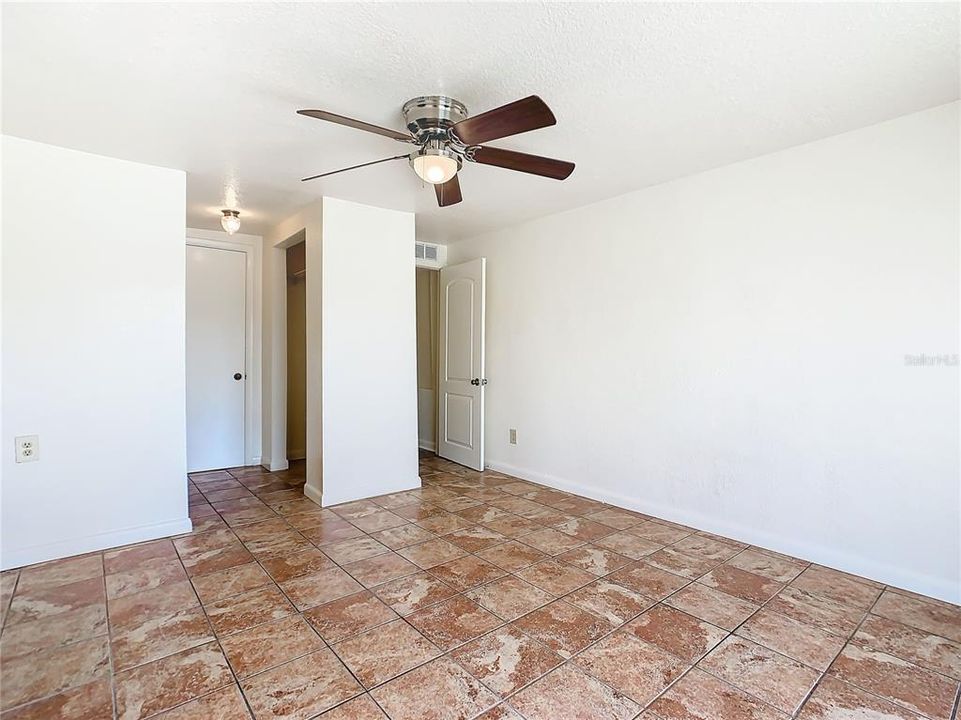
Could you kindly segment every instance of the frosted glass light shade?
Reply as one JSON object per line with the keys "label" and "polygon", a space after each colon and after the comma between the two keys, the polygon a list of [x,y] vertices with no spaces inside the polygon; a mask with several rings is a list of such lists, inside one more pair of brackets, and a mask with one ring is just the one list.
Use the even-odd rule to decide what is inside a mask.
{"label": "frosted glass light shade", "polygon": [[223,216],[221,220],[221,224],[224,230],[228,235],[232,235],[239,230],[241,223],[239,219],[239,212],[235,210],[223,210]]}
{"label": "frosted glass light shade", "polygon": [[458,169],[458,163],[454,158],[442,155],[425,154],[416,156],[412,162],[414,170],[422,180],[430,184],[443,184],[453,178]]}

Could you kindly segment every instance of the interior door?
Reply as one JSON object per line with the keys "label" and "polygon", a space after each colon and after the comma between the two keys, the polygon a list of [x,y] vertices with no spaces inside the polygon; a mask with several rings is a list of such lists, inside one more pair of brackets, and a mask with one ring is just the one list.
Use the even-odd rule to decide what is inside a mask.
{"label": "interior door", "polygon": [[188,245],[186,272],[186,330],[187,460],[188,472],[245,465],[246,252]]}
{"label": "interior door", "polygon": [[441,269],[439,295],[440,302],[439,335],[440,349],[438,407],[438,455],[479,471],[484,469],[484,398],[486,381],[485,374],[485,298],[486,258],[482,258]]}

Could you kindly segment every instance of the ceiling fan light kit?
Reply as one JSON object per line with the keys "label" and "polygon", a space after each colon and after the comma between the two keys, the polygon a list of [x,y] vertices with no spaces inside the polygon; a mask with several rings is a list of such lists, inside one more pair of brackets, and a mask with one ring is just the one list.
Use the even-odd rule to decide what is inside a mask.
{"label": "ceiling fan light kit", "polygon": [[462,167],[462,159],[452,150],[444,147],[443,143],[437,140],[430,140],[421,150],[410,155],[410,163],[416,174],[427,183],[435,185],[445,183],[452,179]]}
{"label": "ceiling fan light kit", "polygon": [[406,158],[414,171],[423,181],[434,186],[438,203],[442,208],[462,201],[458,175],[465,162],[484,164],[560,180],[566,179],[575,167],[573,163],[482,145],[484,143],[556,124],[555,116],[539,97],[531,96],[472,117],[462,102],[444,95],[415,97],[401,107],[409,134],[321,110],[298,110],[299,114],[377,134],[418,147],[412,152],[303,178],[306,181],[392,160]]}

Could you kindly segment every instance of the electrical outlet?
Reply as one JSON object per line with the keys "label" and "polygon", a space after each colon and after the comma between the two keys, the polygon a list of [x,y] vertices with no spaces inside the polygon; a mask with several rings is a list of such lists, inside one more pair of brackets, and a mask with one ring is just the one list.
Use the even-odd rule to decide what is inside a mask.
{"label": "electrical outlet", "polygon": [[512,428],[509,431],[509,440],[510,444],[515,445],[517,444],[517,433],[516,429]]}
{"label": "electrical outlet", "polygon": [[27,436],[20,436],[15,438],[16,454],[16,463],[20,463],[31,462],[39,460],[39,439],[37,435],[31,435]]}

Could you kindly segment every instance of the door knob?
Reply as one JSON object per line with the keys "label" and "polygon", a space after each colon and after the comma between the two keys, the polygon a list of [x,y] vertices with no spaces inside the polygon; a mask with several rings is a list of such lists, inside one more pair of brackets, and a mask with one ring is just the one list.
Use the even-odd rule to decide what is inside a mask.
{"label": "door knob", "polygon": [[485,386],[488,382],[486,378],[484,379],[479,378],[475,378],[470,381],[470,385],[479,386]]}
{"label": "door knob", "polygon": [[233,379],[237,381],[241,380],[243,377],[243,375],[242,374],[238,372],[233,375]]}

